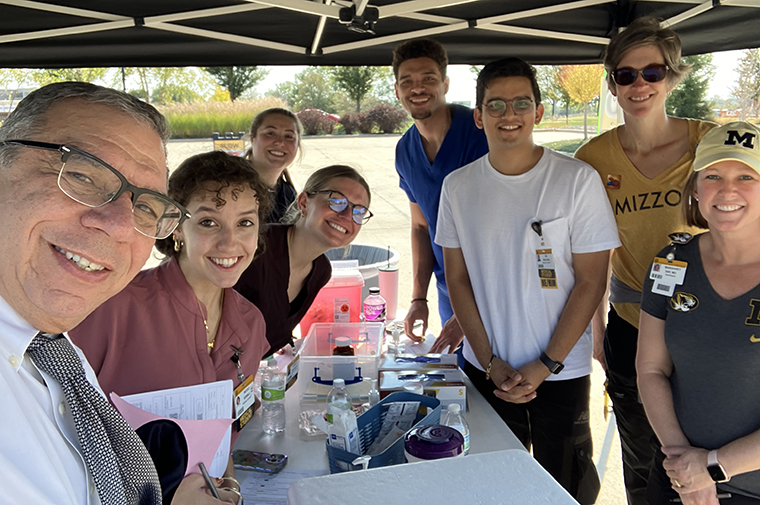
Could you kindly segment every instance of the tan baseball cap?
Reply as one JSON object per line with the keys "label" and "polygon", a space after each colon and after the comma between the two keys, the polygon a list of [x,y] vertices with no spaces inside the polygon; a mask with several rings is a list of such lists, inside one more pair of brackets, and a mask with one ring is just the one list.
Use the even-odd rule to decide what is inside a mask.
{"label": "tan baseball cap", "polygon": [[693,171],[700,171],[722,161],[735,160],[743,163],[760,173],[760,129],[755,125],[745,122],[731,122],[719,127],[714,128],[705,134],[697,146],[693,167]]}

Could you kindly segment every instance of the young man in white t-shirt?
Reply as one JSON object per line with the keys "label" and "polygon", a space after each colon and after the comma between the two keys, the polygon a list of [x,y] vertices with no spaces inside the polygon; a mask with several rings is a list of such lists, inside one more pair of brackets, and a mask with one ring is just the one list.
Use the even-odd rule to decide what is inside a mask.
{"label": "young man in white t-shirt", "polygon": [[466,373],[498,413],[542,465],[580,504],[594,504],[600,483],[593,464],[589,417],[589,399],[592,344],[590,320],[605,291],[609,250],[620,246],[615,222],[599,175],[587,164],[534,144],[532,136],[534,125],[539,123],[544,112],[533,68],[519,58],[506,58],[486,65],[478,77],[475,123],[486,132],[490,153],[445,177],[441,198],[435,242],[443,247],[445,271],[454,312],[466,335],[464,351]]}

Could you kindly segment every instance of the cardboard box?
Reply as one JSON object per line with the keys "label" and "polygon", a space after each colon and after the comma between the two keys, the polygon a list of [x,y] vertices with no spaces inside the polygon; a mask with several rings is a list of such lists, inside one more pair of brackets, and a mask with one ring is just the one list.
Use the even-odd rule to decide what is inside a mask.
{"label": "cardboard box", "polygon": [[463,380],[460,369],[455,365],[442,365],[434,369],[414,370],[402,370],[396,371],[390,370],[380,371],[379,387],[381,399],[395,391],[403,391],[404,385],[416,380],[422,382],[424,394],[439,399],[443,413],[451,403],[458,403],[463,411],[466,411],[466,386]]}

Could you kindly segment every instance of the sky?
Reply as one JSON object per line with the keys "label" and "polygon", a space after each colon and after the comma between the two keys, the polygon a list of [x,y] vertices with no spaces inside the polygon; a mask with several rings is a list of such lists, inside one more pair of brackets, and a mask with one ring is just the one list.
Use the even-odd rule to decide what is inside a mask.
{"label": "sky", "polygon": [[[708,98],[718,95],[725,99],[730,97],[730,89],[737,77],[735,69],[743,51],[726,51],[713,53],[713,63],[716,68],[715,76],[710,82],[710,87],[707,94]],[[450,87],[447,99],[451,102],[474,102],[475,94],[475,76],[470,70],[469,65],[451,65],[447,68],[450,81]],[[292,80],[296,74],[307,67],[301,66],[269,66],[270,74],[257,87],[257,92],[261,94],[274,87],[279,83]]]}

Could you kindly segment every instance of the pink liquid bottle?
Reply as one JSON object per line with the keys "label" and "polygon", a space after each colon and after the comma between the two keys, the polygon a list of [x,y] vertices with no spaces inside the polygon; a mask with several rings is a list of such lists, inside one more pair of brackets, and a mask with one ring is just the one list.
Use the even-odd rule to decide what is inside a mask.
{"label": "pink liquid bottle", "polygon": [[365,322],[385,322],[386,318],[386,300],[381,296],[379,287],[370,287],[369,290],[370,295],[364,300],[363,310]]}

